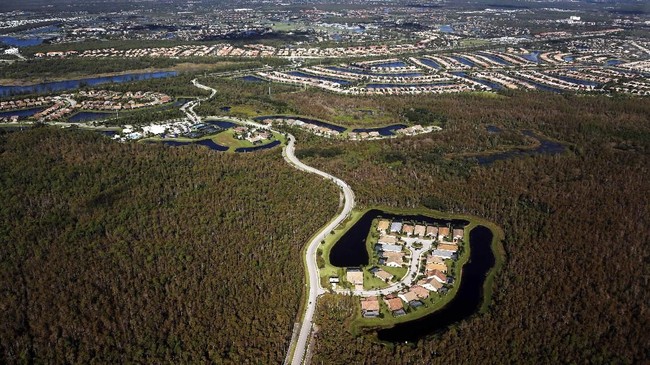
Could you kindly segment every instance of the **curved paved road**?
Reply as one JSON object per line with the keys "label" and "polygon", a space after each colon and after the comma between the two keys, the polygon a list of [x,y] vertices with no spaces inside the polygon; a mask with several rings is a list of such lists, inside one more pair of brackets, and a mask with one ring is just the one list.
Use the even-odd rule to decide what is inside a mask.
{"label": "curved paved road", "polygon": [[[291,365],[302,365],[311,334],[318,295],[319,296],[325,293],[320,283],[320,277],[316,257],[318,247],[325,237],[348,217],[355,205],[355,196],[349,185],[342,180],[327,173],[302,163],[295,155],[295,136],[288,134],[288,142],[283,151],[283,157],[290,164],[300,170],[318,175],[333,182],[343,191],[344,205],[340,213],[321,229],[309,243],[305,251],[305,263],[308,274],[308,286],[309,290],[304,307],[305,312],[299,325],[299,334],[295,339],[295,343],[290,344],[289,351],[293,351],[291,355]],[[200,84],[195,78],[192,82],[194,86],[212,92],[209,97],[201,99],[195,104],[185,105],[182,109],[190,119],[198,118],[192,110],[199,102],[210,99],[216,94],[216,89]],[[237,122],[271,130],[269,126],[247,120],[235,118],[220,118],[229,119]]]}
{"label": "curved paved road", "polygon": [[289,346],[294,348],[291,364],[296,365],[302,364],[306,349],[309,342],[316,307],[317,297],[325,292],[320,283],[320,278],[317,264],[316,255],[317,249],[321,241],[349,215],[355,205],[354,194],[349,185],[342,180],[305,164],[296,158],[295,153],[295,140],[294,136],[289,134],[289,142],[282,152],[285,160],[300,170],[316,174],[333,181],[340,187],[344,195],[344,206],[342,210],[329,224],[319,231],[309,244],[305,252],[306,267],[308,272],[309,282],[309,292],[305,306],[305,312],[300,325],[300,331],[295,346]]}

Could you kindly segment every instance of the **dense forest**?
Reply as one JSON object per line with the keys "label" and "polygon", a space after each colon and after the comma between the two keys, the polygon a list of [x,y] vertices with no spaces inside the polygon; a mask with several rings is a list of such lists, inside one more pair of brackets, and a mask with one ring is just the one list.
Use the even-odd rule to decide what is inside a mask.
{"label": "dense forest", "polygon": [[290,167],[276,151],[247,154],[220,154],[201,147],[171,147],[133,143],[121,144],[92,132],[40,128],[0,135],[0,293],[0,363],[282,363],[300,304],[304,278],[300,251],[307,239],[337,212],[339,197],[335,185]]}
{"label": "dense forest", "polygon": [[[422,107],[444,116],[447,125],[442,132],[416,137],[373,142],[348,143],[307,137],[298,147],[306,162],[340,177],[350,183],[361,206],[384,205],[400,207],[428,206],[480,216],[495,222],[505,230],[507,259],[504,269],[495,281],[494,299],[488,312],[460,323],[444,333],[409,345],[379,344],[369,336],[352,337],[346,324],[357,312],[349,298],[329,295],[320,301],[317,313],[320,329],[312,363],[477,364],[527,363],[540,364],[572,363],[619,364],[646,363],[650,357],[649,274],[649,215],[650,186],[647,180],[650,169],[650,100],[646,99],[515,93],[496,97],[469,95],[410,98],[387,98],[381,106],[390,113]],[[562,142],[568,147],[563,154],[542,154],[479,165],[472,158],[449,158],[450,154],[488,151],[507,148],[516,138],[500,139],[503,133],[516,134],[529,129]],[[337,111],[321,109],[317,99],[309,107],[319,116]],[[496,125],[504,129],[502,133],[487,132],[486,125]],[[321,100],[333,100],[333,95],[320,95]],[[360,102],[350,99],[334,105]]]}

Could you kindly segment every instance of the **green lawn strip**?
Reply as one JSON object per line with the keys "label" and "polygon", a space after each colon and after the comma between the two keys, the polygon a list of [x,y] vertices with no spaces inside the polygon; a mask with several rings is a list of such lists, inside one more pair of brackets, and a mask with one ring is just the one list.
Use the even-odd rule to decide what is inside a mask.
{"label": "green lawn strip", "polygon": [[364,277],[364,284],[363,282],[364,289],[379,289],[384,288],[390,285],[374,275],[374,274],[370,272],[368,267],[367,267],[363,269]]}
{"label": "green lawn strip", "polygon": [[396,267],[384,266],[380,266],[380,268],[396,277],[392,280],[395,282],[399,282],[405,276],[408,271],[408,268],[404,267]]}

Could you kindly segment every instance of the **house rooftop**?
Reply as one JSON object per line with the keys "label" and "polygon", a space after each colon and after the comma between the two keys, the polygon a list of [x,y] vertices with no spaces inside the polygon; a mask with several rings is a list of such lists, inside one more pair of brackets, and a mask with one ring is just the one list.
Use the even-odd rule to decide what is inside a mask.
{"label": "house rooftop", "polygon": [[416,286],[411,287],[411,291],[415,293],[419,298],[424,299],[428,297],[429,295],[429,291],[425,288],[419,285],[414,285]]}
{"label": "house rooftop", "polygon": [[389,299],[384,300],[390,311],[396,311],[402,309],[403,309],[403,304],[401,299],[399,298],[393,298]]}
{"label": "house rooftop", "polygon": [[390,221],[381,219],[383,220],[379,220],[377,227],[378,230],[380,231],[384,231],[388,229],[390,225]]}
{"label": "house rooftop", "polygon": [[381,244],[379,246],[378,244],[380,250],[386,252],[386,251],[393,252],[400,252],[402,251],[402,247],[401,245]]}
{"label": "house rooftop", "polygon": [[433,256],[437,256],[445,259],[449,259],[453,257],[453,252],[445,250],[441,250],[435,249],[432,254]]}
{"label": "house rooftop", "polygon": [[398,238],[396,236],[390,235],[382,235],[378,240],[379,243],[386,244],[395,244],[398,242]]}
{"label": "house rooftop", "polygon": [[361,305],[362,311],[378,311],[379,309],[379,302],[377,297],[369,297],[361,300]]}
{"label": "house rooftop", "polygon": [[444,250],[454,252],[458,251],[458,247],[456,244],[446,243],[442,243],[438,245],[437,249],[440,250]]}
{"label": "house rooftop", "polygon": [[363,284],[363,272],[361,271],[350,271],[348,270],[346,277],[347,281],[351,283],[356,285]]}

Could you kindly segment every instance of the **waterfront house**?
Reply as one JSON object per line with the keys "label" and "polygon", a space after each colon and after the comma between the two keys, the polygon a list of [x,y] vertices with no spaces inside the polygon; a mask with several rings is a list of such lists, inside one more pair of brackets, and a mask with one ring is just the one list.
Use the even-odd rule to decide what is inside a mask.
{"label": "waterfront house", "polygon": [[388,230],[390,226],[390,221],[383,219],[378,221],[377,230],[381,232],[384,232]]}
{"label": "waterfront house", "polygon": [[355,268],[348,268],[347,271],[346,276],[346,280],[353,285],[354,285],[356,291],[357,290],[363,290],[363,273],[361,269]]}
{"label": "waterfront house", "polygon": [[419,299],[416,293],[410,290],[409,291],[403,292],[398,295],[403,301],[409,303],[413,301],[417,301]]}
{"label": "waterfront house", "polygon": [[438,234],[439,240],[443,240],[443,239],[448,237],[450,233],[450,231],[449,227],[439,227],[438,232]]}
{"label": "waterfront house", "polygon": [[464,229],[453,229],[453,231],[452,235],[454,240],[462,240],[464,237]]}
{"label": "waterfront house", "polygon": [[378,297],[374,296],[372,297],[362,298],[361,301],[362,316],[367,318],[371,318],[379,316],[379,309],[380,309]]}
{"label": "waterfront house", "polygon": [[421,225],[417,225],[414,228],[414,232],[412,233],[416,236],[422,237],[425,236],[426,228],[425,226]]}
{"label": "waterfront house", "polygon": [[438,234],[438,228],[434,226],[427,226],[426,229],[426,236],[436,238]]}
{"label": "waterfront house", "polygon": [[404,224],[402,228],[402,232],[408,236],[409,236],[413,235],[414,230],[414,226],[409,224]]}
{"label": "waterfront house", "polygon": [[388,308],[392,313],[395,317],[396,316],[404,315],[405,313],[403,309],[403,304],[401,299],[392,295],[385,297],[384,301]]}
{"label": "waterfront house", "polygon": [[447,278],[445,274],[439,270],[434,270],[431,277],[435,279],[444,284],[445,283],[447,283]]}
{"label": "waterfront house", "polygon": [[428,290],[436,292],[443,288],[443,284],[441,282],[434,278],[429,278],[421,280],[417,284]]}
{"label": "waterfront house", "polygon": [[402,228],[402,223],[400,222],[394,222],[391,224],[390,231],[396,233],[397,233],[401,232]]}
{"label": "waterfront house", "polygon": [[425,288],[419,285],[412,286],[410,290],[416,294],[420,299],[425,299],[429,297],[429,291]]}

